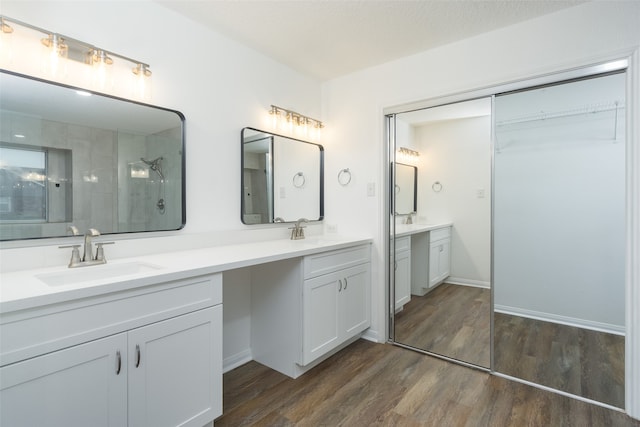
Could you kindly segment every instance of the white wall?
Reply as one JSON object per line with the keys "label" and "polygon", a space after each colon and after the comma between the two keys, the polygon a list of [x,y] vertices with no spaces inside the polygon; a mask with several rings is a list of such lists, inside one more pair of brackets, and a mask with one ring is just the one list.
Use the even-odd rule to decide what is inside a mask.
{"label": "white wall", "polygon": [[562,114],[568,111],[612,105],[625,105],[625,74],[618,74],[497,97],[495,103],[496,131],[494,225],[494,302],[496,310],[621,334],[625,333],[625,126],[624,109],[565,116],[559,118],[502,124],[507,117],[539,116],[539,112]]}
{"label": "white wall", "polygon": [[[451,276],[448,280],[458,283],[487,287],[490,285],[491,221],[491,116],[440,121],[417,127],[415,133],[416,149],[421,153],[418,177],[418,211],[426,223],[453,222],[451,249]],[[440,192],[433,191],[432,186],[435,181],[441,182],[442,188]]]}

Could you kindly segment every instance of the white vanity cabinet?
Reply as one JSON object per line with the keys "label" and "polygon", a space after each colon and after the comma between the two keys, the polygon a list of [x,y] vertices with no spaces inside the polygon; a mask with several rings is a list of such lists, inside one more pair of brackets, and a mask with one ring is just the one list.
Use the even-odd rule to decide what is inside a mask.
{"label": "white vanity cabinet", "polygon": [[400,237],[395,240],[395,263],[393,264],[395,273],[395,310],[397,311],[403,308],[403,306],[409,302],[411,298],[411,284],[412,280],[411,271],[411,236],[406,236],[404,237]]}
{"label": "white vanity cabinet", "polygon": [[329,252],[304,257],[304,276],[302,313],[303,317],[302,344],[302,365],[307,365],[360,333],[370,326],[370,250],[369,245]]}
{"label": "white vanity cabinet", "polygon": [[79,345],[0,368],[1,389],[0,394],[0,426],[100,426],[118,427],[127,425],[127,334],[119,334],[110,337]]}
{"label": "white vanity cabinet", "polygon": [[308,255],[298,260],[289,260],[257,266],[252,269],[253,278],[251,298],[252,302],[251,335],[253,359],[291,377],[296,378],[357,337],[371,325],[371,286],[370,245],[366,244]]}
{"label": "white vanity cabinet", "polygon": [[90,298],[4,314],[0,326],[2,334],[2,366],[0,370],[0,425],[15,426],[29,425],[102,426],[204,426],[222,413],[222,307],[221,274],[157,284]]}
{"label": "white vanity cabinet", "polygon": [[450,264],[451,226],[439,229],[430,231],[429,240],[429,288],[433,287],[443,282],[450,274]]}

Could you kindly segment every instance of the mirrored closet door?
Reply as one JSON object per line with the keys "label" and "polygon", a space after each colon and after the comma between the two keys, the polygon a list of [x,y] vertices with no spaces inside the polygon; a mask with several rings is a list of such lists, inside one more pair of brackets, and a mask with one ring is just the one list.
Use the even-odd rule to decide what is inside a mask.
{"label": "mirrored closet door", "polygon": [[387,117],[392,142],[392,194],[391,237],[392,305],[389,309],[393,312],[392,329],[393,341],[404,346],[486,368],[490,368],[490,247],[491,205],[491,97],[399,113]]}
{"label": "mirrored closet door", "polygon": [[624,407],[625,303],[625,72],[619,72],[497,95],[495,101],[493,262],[494,266],[494,369],[498,372],[618,407]]}
{"label": "mirrored closet door", "polygon": [[[626,181],[633,171],[626,171],[627,61],[623,60],[482,90],[480,94],[469,94],[466,101],[444,103],[424,102],[435,107],[402,111],[388,115],[390,172],[390,339],[398,345],[493,371],[497,374],[547,387],[623,409],[625,402],[625,298],[627,189]],[[416,196],[412,203],[405,200],[412,190]],[[403,188],[415,181],[415,189]]]}

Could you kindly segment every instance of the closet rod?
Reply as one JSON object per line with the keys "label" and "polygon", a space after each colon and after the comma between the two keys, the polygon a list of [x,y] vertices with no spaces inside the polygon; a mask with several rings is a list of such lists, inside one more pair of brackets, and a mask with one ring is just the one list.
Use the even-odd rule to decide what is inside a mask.
{"label": "closet rod", "polygon": [[517,117],[515,118],[496,122],[496,126],[504,126],[513,124],[552,119],[597,113],[611,111],[618,111],[625,108],[621,106],[618,101],[612,103],[611,102],[607,103],[596,104],[580,108],[554,112],[540,112],[536,114]]}

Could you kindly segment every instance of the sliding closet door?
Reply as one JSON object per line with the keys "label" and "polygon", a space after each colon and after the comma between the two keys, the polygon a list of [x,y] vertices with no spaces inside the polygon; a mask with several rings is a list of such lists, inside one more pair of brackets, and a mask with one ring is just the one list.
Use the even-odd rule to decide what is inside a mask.
{"label": "sliding closet door", "polygon": [[494,371],[619,407],[624,407],[625,260],[625,72],[620,72],[495,96],[494,109],[494,217],[493,240],[494,318]]}

